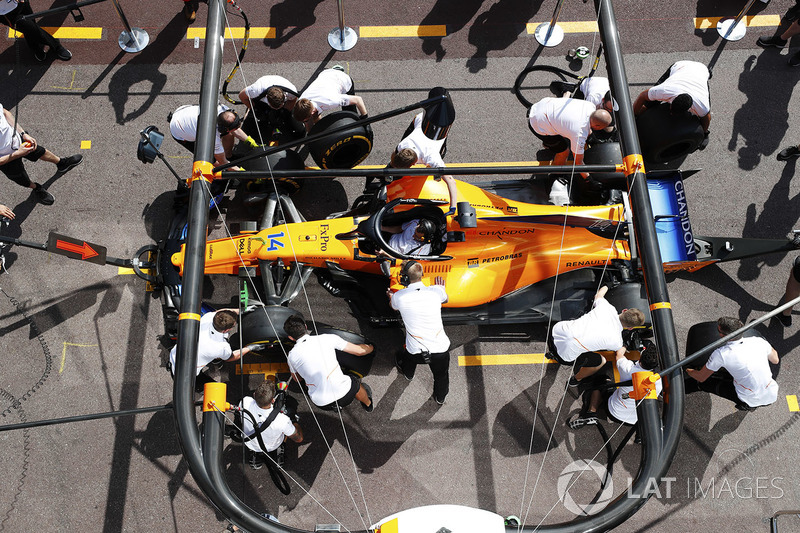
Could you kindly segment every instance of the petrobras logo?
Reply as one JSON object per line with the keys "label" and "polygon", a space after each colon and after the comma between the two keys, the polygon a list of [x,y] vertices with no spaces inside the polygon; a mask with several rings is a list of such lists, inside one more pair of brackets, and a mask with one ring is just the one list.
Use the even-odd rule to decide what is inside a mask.
{"label": "petrobras logo", "polygon": [[479,258],[470,258],[468,259],[467,260],[467,267],[470,268],[475,268],[479,266]]}
{"label": "petrobras logo", "polygon": [[571,463],[560,473],[557,483],[557,492],[560,500],[566,509],[576,515],[593,515],[605,508],[614,496],[613,482],[610,478],[600,494],[596,493],[596,487],[603,482],[606,476],[606,467],[593,460],[587,460],[579,459]]}

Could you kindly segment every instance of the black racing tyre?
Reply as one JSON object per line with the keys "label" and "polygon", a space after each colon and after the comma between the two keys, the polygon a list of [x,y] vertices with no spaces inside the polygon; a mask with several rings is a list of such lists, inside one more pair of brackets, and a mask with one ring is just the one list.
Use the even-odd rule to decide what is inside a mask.
{"label": "black racing tyre", "polygon": [[[644,313],[645,317],[644,327],[649,329],[652,325],[652,320],[649,309],[649,304],[646,293],[645,286],[637,282],[628,282],[609,289],[604,298],[620,313],[625,309],[631,309],[635,308],[640,310]],[[648,335],[642,335],[643,338]]]}
{"label": "black racing tyre", "polygon": [[[242,340],[240,345],[238,333],[231,337],[230,342],[234,349],[252,344],[265,344],[269,347],[279,347],[282,343],[287,353],[293,345],[282,327],[288,317],[298,314],[302,316],[300,312],[288,307],[271,305],[259,307],[243,315],[241,328]],[[369,374],[375,355],[375,351],[365,356],[356,356],[337,350],[337,358],[342,370],[361,378]],[[372,344],[369,340],[357,333],[333,327],[323,323],[308,323],[308,328],[311,334],[336,334],[352,344]],[[268,361],[277,356],[277,360],[286,362],[282,351],[263,354]]]}
{"label": "black racing tyre", "polygon": [[[325,169],[350,169],[362,162],[371,153],[373,142],[373,133],[370,126],[357,125],[351,128],[321,138],[307,144],[310,154],[319,167]],[[344,110],[325,116],[314,125],[308,135],[313,135],[337,128],[344,127],[357,121],[359,117],[356,113]]]}
{"label": "black racing tyre", "polygon": [[[273,305],[258,307],[254,310],[242,315],[241,324],[241,345],[246,346],[250,344],[265,344],[269,346],[276,346],[280,344],[286,344],[291,342],[283,329],[283,324],[290,316],[301,313],[288,307]],[[231,336],[230,343],[235,348],[239,348],[239,333]]]}
{"label": "black racing tyre", "polygon": [[[618,142],[603,142],[596,143],[586,149],[584,154],[583,163],[587,165],[614,165],[622,163],[622,159],[620,146]],[[624,187],[619,187],[619,179],[624,185],[624,173],[618,172],[605,172],[601,173],[592,173],[591,176],[605,185],[615,188],[626,188]]]}
{"label": "black racing tyre", "polygon": [[[366,356],[357,356],[341,351],[336,352],[338,361],[343,371],[354,375],[361,378],[369,374],[375,357],[375,350]],[[350,331],[337,328],[321,323],[315,323],[309,327],[312,333],[323,334],[336,334],[352,344],[372,344],[369,340],[357,333]]]}
{"label": "black racing tyre", "polygon": [[533,105],[522,93],[522,85],[530,72],[541,71],[556,74],[560,79],[562,81],[566,81],[567,77],[574,79],[578,79],[578,76],[573,73],[557,67],[546,65],[534,65],[524,69],[517,77],[513,86],[513,90],[519,102],[528,109]]}
{"label": "black racing tyre", "polygon": [[[247,161],[241,165],[247,170],[259,171],[282,170],[305,170],[305,164],[302,158],[295,152],[291,150],[285,150],[268,155],[265,157],[260,157]],[[294,179],[290,177],[280,177],[274,179],[282,193],[292,194],[298,191],[302,188],[303,180]],[[272,190],[271,184],[268,190]]]}
{"label": "black racing tyre", "polygon": [[671,115],[668,104],[659,104],[646,109],[636,120],[641,150],[645,163],[665,163],[684,156],[698,149],[704,138],[704,132],[699,119],[695,116],[688,113],[677,115]]}

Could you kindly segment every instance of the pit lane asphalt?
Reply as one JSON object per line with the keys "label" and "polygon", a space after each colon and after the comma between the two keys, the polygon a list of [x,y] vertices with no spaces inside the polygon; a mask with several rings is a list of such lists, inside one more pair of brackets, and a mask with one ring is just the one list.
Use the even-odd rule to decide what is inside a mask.
{"label": "pit lane asphalt", "polygon": [[[378,403],[372,415],[353,407],[343,415],[369,509],[368,523],[402,509],[432,503],[456,503],[519,515],[536,397],[542,383],[526,498],[530,498],[551,428],[555,431],[527,523],[567,521],[574,516],[557,501],[556,480],[573,459],[591,459],[603,444],[594,430],[568,431],[563,423],[580,405],[568,394],[559,412],[567,372],[552,365],[456,367],[457,355],[542,352],[543,326],[512,329],[530,337],[531,341],[501,338],[501,328],[448,327],[454,345],[450,397],[439,410],[428,400],[432,380],[424,368],[410,385],[396,375],[390,353],[402,338],[397,330],[364,331],[379,343],[379,355],[369,380]],[[110,255],[125,257],[164,235],[175,181],[162,164],[144,166],[134,158],[139,129],[153,123],[166,132],[166,114],[180,104],[197,102],[200,55],[170,54],[168,45],[185,46],[173,35],[153,30],[151,55],[127,56],[109,67],[117,52],[112,38],[99,43],[70,43],[75,59],[46,68],[25,62],[23,80],[9,74],[13,48],[3,52],[2,104],[20,103],[20,123],[44,145],[63,155],[83,151],[85,164],[55,180],[46,162],[27,166],[35,180],[47,182],[57,201],[50,207],[35,206],[19,186],[3,179],[1,200],[18,213],[11,235],[42,243],[50,230],[107,245]],[[3,339],[1,424],[168,403],[172,382],[161,364],[167,352],[158,339],[163,327],[159,306],[136,277],[27,249],[14,249],[0,278],[0,329]],[[0,469],[7,488],[0,495],[0,530],[215,531],[225,526],[192,481],[181,458],[169,412],[160,414],[1,433]],[[685,182],[695,234],[779,238],[798,225],[796,167],[773,159],[779,148],[798,142],[793,89],[800,73],[785,66],[786,52],[763,51],[752,44],[760,30],[752,27],[743,41],[719,47],[719,38],[667,27],[662,45],[641,49],[627,43],[644,41],[641,24],[634,30],[620,29],[632,95],[651,84],[675,60],[688,58],[716,65],[711,83],[714,116],[708,150],[690,156],[682,167],[705,169]],[[676,478],[618,531],[719,530],[721,525],[740,531],[767,530],[762,520],[778,511],[799,508],[794,447],[798,415],[788,410],[786,396],[797,393],[797,326],[784,330],[772,323],[765,334],[783,357],[778,403],[745,415],[728,402],[700,394],[687,398],[686,429],[668,477]],[[446,44],[448,52],[440,62],[420,53],[420,40],[361,41],[351,53],[330,55],[323,38],[330,25],[300,46],[302,32],[273,51],[253,44],[243,70],[248,81],[266,73],[280,73],[301,86],[325,59],[346,64],[372,114],[422,99],[432,85],[450,88],[458,114],[448,142],[447,162],[533,160],[539,145],[525,126],[525,112],[509,89],[536,49],[531,38],[519,38],[475,73],[467,60],[476,52],[473,43],[457,44],[481,16],[477,13]],[[668,285],[681,346],[690,325],[726,314],[752,319],[771,309],[781,295],[794,253],[708,268],[678,277]],[[350,529],[363,527],[306,407],[300,412],[309,444],[289,447],[288,470]],[[264,471],[241,470],[240,447],[230,444],[225,454],[232,487],[256,510],[269,510],[286,524],[307,529],[332,520],[295,485],[289,498],[279,494]],[[361,180],[335,180],[314,198],[312,185],[297,196],[298,207],[308,218],[343,209],[359,192]],[[315,319],[357,329],[341,301],[331,298],[312,280],[307,286]],[[409,120],[403,117],[375,126],[376,148],[365,163],[383,164]],[[357,491],[338,421],[317,412],[351,489]],[[614,471],[615,493],[621,493],[639,464],[639,447],[629,443]],[[588,35],[569,35],[557,50],[544,53],[538,61],[565,67],[565,49],[590,42]],[[181,173],[191,168],[189,155],[168,138],[163,151]],[[217,281],[210,302],[224,305],[231,296],[229,281]],[[549,78],[530,78],[529,98],[546,97]],[[164,7],[139,12],[126,5],[128,17],[142,24]],[[774,1],[763,12],[781,14],[789,4]],[[586,502],[594,491],[572,490],[575,501]],[[635,3],[619,2],[617,12],[632,12]],[[682,20],[700,13],[701,6],[691,5]],[[553,7],[545,4],[537,12],[547,19]],[[157,26],[176,24],[169,14]],[[92,142],[90,149],[79,150],[84,139]],[[292,306],[306,312],[301,299]]]}

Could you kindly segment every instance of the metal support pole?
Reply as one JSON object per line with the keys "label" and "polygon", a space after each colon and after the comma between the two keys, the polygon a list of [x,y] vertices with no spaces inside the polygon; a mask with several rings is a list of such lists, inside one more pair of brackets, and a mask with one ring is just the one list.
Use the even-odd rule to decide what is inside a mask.
{"label": "metal support pole", "polygon": [[741,21],[743,18],[753,5],[756,0],[750,0],[747,4],[735,18],[731,19],[731,18],[720,20],[717,24],[717,30],[719,34],[723,39],[731,41],[737,41],[743,38],[746,33],[746,22]]}
{"label": "metal support pole", "polygon": [[341,51],[347,51],[354,47],[358,39],[357,33],[351,28],[345,26],[343,10],[343,0],[338,0],[337,6],[338,6],[339,27],[330,31],[328,35],[328,43],[334,50]]}
{"label": "metal support pole", "polygon": [[149,43],[149,36],[147,32],[140,28],[131,28],[118,1],[119,0],[112,0],[115,9],[125,29],[120,35],[118,39],[118,43],[122,50],[129,53],[141,52]]}
{"label": "metal support pole", "polygon": [[563,0],[558,0],[553,16],[550,22],[541,24],[535,29],[534,36],[539,44],[546,47],[552,47],[556,46],[562,42],[564,37],[564,32],[562,28],[557,25],[558,19],[563,2]]}

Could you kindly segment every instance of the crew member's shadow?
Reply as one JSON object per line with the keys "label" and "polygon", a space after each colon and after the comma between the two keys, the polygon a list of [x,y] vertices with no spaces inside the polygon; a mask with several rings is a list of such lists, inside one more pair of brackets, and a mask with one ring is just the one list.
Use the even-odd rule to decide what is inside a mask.
{"label": "crew member's shadow", "polygon": [[[548,364],[542,377],[541,392],[539,392],[540,383],[535,383],[501,408],[496,416],[492,430],[492,447],[505,457],[518,457],[530,453],[540,453],[559,446],[560,435],[555,434],[564,427],[564,414],[568,412],[575,399],[563,388],[563,382],[559,384],[556,376],[561,366],[557,364]],[[554,387],[564,394],[563,405],[560,411],[559,419],[555,419],[557,412],[546,406],[549,391]],[[536,425],[532,432],[534,421]],[[537,406],[537,393],[539,397]]]}
{"label": "crew member's shadow", "polygon": [[[159,70],[159,66],[184,37],[186,26],[183,13],[179,11],[168,24],[158,33],[156,38],[141,52],[135,55],[125,64],[113,74],[109,84],[109,99],[114,109],[117,123],[122,125],[133,120],[146,113],[165,87],[167,75]],[[141,96],[145,97],[143,102],[131,111],[126,112],[126,105],[133,95],[138,100]],[[151,84],[149,90],[139,91],[133,91],[134,86],[147,80]],[[109,66],[116,65],[127,54],[122,50]]]}
{"label": "crew member's shadow", "polygon": [[[738,150],[738,159],[739,167],[745,170],[752,170],[758,165],[763,155],[770,155],[777,150],[788,129],[788,107],[793,88],[798,80],[798,72],[786,69],[785,57],[768,50],[757,57],[752,54],[745,62],[743,70],[739,78],[738,88],[748,99],[734,114],[732,134],[728,144],[728,150],[732,152]],[[764,87],[771,87],[770,91],[765,92]]]}
{"label": "crew member's shadow", "polygon": [[466,64],[472,74],[486,68],[488,61],[488,53],[493,50],[504,50],[514,43],[520,35],[526,32],[526,23],[538,12],[543,0],[499,0],[486,11],[479,15],[470,27],[468,42],[477,48]]}
{"label": "crew member's shadow", "polygon": [[[322,3],[322,0],[286,0],[271,7],[270,12],[270,26],[275,28],[276,34],[274,39],[264,38],[264,44],[274,49],[278,48],[290,39],[315,23],[316,19],[314,12],[317,6]],[[288,28],[292,28],[285,33],[283,32]]]}
{"label": "crew member's shadow", "polygon": [[[797,219],[791,217],[791,213],[800,213],[800,193],[790,197],[791,181],[795,173],[795,159],[785,165],[778,182],[773,187],[758,216],[756,216],[756,203],[750,204],[747,209],[745,225],[743,231],[743,236],[751,238],[780,239],[785,237],[794,229]],[[738,273],[739,280],[753,280],[759,277],[762,266],[774,267],[779,264],[783,258],[783,254],[771,254],[760,257],[748,258],[741,261]],[[783,216],[774,216],[780,212]]]}
{"label": "crew member's shadow", "polygon": [[[452,35],[464,28],[478,11],[484,0],[438,0],[429,13],[420,22],[421,26],[444,24],[446,21],[447,35]],[[422,51],[428,55],[435,54],[437,63],[441,61],[447,52],[442,45],[442,37],[436,37],[422,37]]]}

